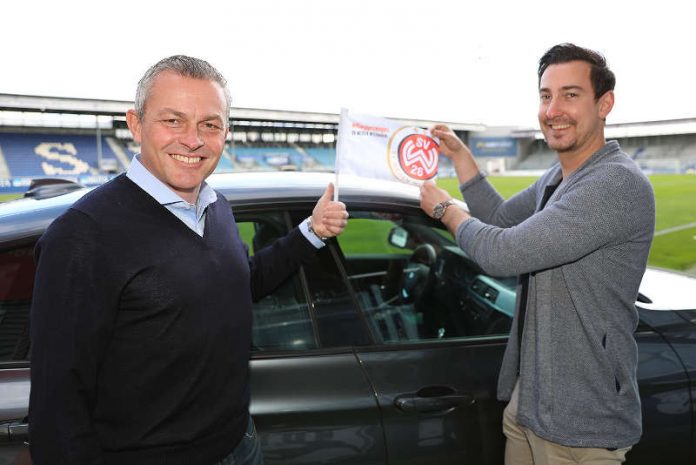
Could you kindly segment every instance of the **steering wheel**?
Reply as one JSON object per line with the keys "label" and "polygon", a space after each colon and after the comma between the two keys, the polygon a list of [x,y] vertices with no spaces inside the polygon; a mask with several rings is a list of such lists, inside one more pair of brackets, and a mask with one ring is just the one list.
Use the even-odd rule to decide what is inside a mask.
{"label": "steering wheel", "polygon": [[420,244],[414,251],[403,269],[399,291],[399,296],[402,302],[407,303],[415,302],[428,288],[431,281],[431,267],[435,264],[437,257],[435,249],[431,244]]}

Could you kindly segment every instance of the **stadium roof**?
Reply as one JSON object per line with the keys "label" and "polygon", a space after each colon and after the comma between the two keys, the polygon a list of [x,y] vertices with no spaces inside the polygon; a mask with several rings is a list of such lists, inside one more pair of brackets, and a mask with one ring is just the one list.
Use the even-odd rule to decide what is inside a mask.
{"label": "stadium roof", "polygon": [[[133,101],[126,101],[35,96],[8,94],[0,94],[0,110],[11,111],[104,115],[123,117],[128,109],[133,108]],[[230,119],[237,121],[243,120],[254,121],[305,123],[310,124],[322,123],[327,124],[338,124],[340,114],[259,109],[232,107],[230,113]],[[475,123],[468,123],[446,122],[452,129],[460,131],[482,131],[486,129],[486,125]],[[440,122],[426,120],[393,118],[407,125],[422,127],[429,127]]]}

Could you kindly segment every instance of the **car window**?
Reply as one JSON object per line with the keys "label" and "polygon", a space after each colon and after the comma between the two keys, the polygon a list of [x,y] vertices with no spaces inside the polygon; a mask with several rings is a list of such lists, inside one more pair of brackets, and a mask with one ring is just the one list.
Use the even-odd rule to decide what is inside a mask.
{"label": "car window", "polygon": [[[303,266],[301,274],[304,278],[318,332],[319,343],[322,348],[359,346],[369,344],[370,340],[365,321],[357,305],[353,292],[346,284],[344,271],[339,267],[340,257],[334,239],[327,241],[326,245],[318,251],[314,260]],[[294,210],[291,214],[292,224],[298,224],[306,218],[305,212]]]}
{"label": "car window", "polygon": [[[268,296],[255,303],[253,309],[253,349],[260,351],[297,351],[320,347],[310,312],[300,273],[296,273]],[[0,362],[28,360],[30,344],[29,333],[29,317],[34,279],[33,244],[0,251]],[[329,249],[325,248],[320,255],[324,258],[309,266],[305,266],[305,273],[309,273],[312,283],[309,288],[317,307],[319,326],[327,328],[322,347],[363,344],[369,342],[361,326]],[[283,214],[266,213],[238,215],[238,226],[241,238],[246,244],[251,255],[288,232]],[[355,329],[345,333],[344,328]]]}
{"label": "car window", "polygon": [[29,312],[31,301],[35,269],[33,261],[33,246],[23,246],[6,250],[0,252],[0,362],[10,361],[27,360],[29,355]]}
{"label": "car window", "polygon": [[[283,283],[269,295],[254,303],[253,312],[252,349],[258,351],[290,351],[311,349],[318,346],[305,295],[302,289],[300,275],[296,273]],[[247,246],[251,256],[287,233],[287,228],[284,216],[276,212],[264,212],[253,214],[239,214],[236,219],[240,236]]]}
{"label": "car window", "polygon": [[423,215],[367,211],[351,211],[347,227],[342,235],[337,239],[343,253],[349,281],[376,341],[382,343],[414,342],[499,335],[507,335],[510,330],[515,301],[515,280],[501,280],[485,275],[460,249],[446,230]]}

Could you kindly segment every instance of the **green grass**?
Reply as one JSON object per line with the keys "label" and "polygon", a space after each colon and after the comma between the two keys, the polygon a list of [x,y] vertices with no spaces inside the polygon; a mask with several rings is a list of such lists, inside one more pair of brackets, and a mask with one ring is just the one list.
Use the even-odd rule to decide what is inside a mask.
{"label": "green grass", "polygon": [[648,262],[652,265],[696,274],[696,226],[662,235],[659,232],[667,229],[689,224],[696,223],[696,175],[655,175],[650,177],[656,195],[656,231],[658,235],[654,239]]}
{"label": "green grass", "polygon": [[[656,203],[656,232],[671,228],[696,222],[696,175],[654,175],[649,177],[655,191]],[[649,265],[696,274],[696,226],[690,228],[656,236],[653,242],[649,258]],[[504,198],[508,198],[532,184],[538,178],[534,177],[514,177],[490,176],[488,179]],[[445,189],[457,198],[461,198],[458,188],[458,181],[454,178],[438,179],[438,185]]]}
{"label": "green grass", "polygon": [[649,258],[649,264],[655,266],[682,271],[696,275],[696,227],[691,228],[655,237],[652,246]]}
{"label": "green grass", "polygon": [[0,203],[18,198],[19,198],[23,195],[21,194],[0,194]]}
{"label": "green grass", "polygon": [[[519,177],[513,176],[509,177],[503,176],[488,176],[488,179],[491,183],[502,196],[507,199],[516,193],[524,189],[532,184],[536,181],[537,177],[531,176],[523,176]],[[461,198],[458,181],[456,178],[441,178],[437,180],[438,186],[445,189],[453,196],[457,198]]]}
{"label": "green grass", "polygon": [[656,231],[696,222],[696,176],[692,175],[655,175],[650,177],[655,193],[657,206],[656,211]]}

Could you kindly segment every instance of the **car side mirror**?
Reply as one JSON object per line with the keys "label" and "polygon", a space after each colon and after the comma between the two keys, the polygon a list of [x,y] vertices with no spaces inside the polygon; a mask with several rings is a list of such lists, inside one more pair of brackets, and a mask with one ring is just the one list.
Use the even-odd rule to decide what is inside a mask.
{"label": "car side mirror", "polygon": [[408,242],[409,236],[408,231],[403,228],[399,227],[395,227],[391,229],[389,234],[388,239],[389,244],[395,247],[400,248],[405,248]]}

